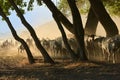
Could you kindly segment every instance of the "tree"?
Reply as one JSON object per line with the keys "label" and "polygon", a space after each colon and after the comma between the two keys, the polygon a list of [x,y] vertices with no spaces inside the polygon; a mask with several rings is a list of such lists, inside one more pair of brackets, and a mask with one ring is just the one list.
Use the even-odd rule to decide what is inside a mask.
{"label": "tree", "polygon": [[[51,0],[43,0],[43,1],[47,6],[52,13],[53,15],[54,13],[54,16],[58,17],[61,23],[71,32],[75,34],[76,33],[75,30],[73,29],[74,27],[72,23],[61,13],[53,3]],[[77,55],[80,56],[82,55],[83,59],[85,59],[86,61],[87,58],[84,52],[85,51],[82,51],[84,48],[83,49],[84,45],[84,36],[83,38],[81,37],[82,38],[82,42],[83,42],[80,46],[82,45],[83,46],[79,48],[82,49],[80,50],[81,52],[77,53],[81,55]],[[40,0],[36,0],[38,1]],[[84,35],[83,33],[82,35]],[[78,34],[78,31],[77,33]],[[80,35],[78,35],[78,36],[79,36]],[[78,39],[77,38],[77,40],[78,40]],[[79,42],[80,42],[80,41],[79,40]]]}
{"label": "tree", "polygon": [[75,2],[75,0],[67,0],[71,10],[73,22],[74,31],[75,33],[74,34],[79,45],[80,55],[78,56],[82,56],[81,59],[83,58],[83,60],[87,60],[87,55],[86,57],[85,51],[84,38],[84,31],[82,23],[81,16]]}
{"label": "tree", "polygon": [[[0,4],[3,9],[4,13],[5,13],[7,17],[8,16],[12,13],[10,12],[14,10],[14,9],[11,5],[8,0],[0,0]],[[25,12],[24,8],[27,7],[27,2],[26,2],[23,0],[14,0],[16,4],[19,8],[23,15]]]}
{"label": "tree", "polygon": [[[107,36],[113,36],[117,34],[118,34],[118,30],[116,25],[111,18],[105,9],[105,8],[102,3],[101,0],[95,1],[92,0],[92,2],[95,2],[92,4],[91,3],[91,0],[89,0],[90,4],[92,5],[95,5],[93,6],[95,7],[91,6],[93,8],[91,9],[95,8],[97,9],[92,10],[90,9],[92,8],[90,8],[87,21],[85,28],[85,33],[90,34],[88,33],[93,34],[96,32],[97,24],[98,23],[97,19],[98,17],[98,19],[102,24],[104,29],[105,29]],[[109,12],[113,12],[112,13],[116,11],[117,13],[118,14],[113,13],[116,15],[120,14],[119,13],[120,7],[115,5],[119,5],[120,1],[120,0],[108,0],[110,1],[106,0],[102,0],[109,11]],[[64,6],[68,6],[67,4],[68,3],[62,3],[67,1],[66,0],[62,1],[64,0],[60,0],[60,5],[59,3],[60,10],[64,10],[65,13],[65,8],[69,13],[69,11],[68,7],[67,8]],[[81,3],[79,2],[84,1],[80,4],[86,5],[84,4],[88,5],[88,6],[85,7],[88,7],[84,10],[89,9],[89,5],[88,2],[87,4],[86,4],[85,0],[77,0],[77,3]],[[94,16],[94,18],[91,18],[91,21],[90,18],[90,16]],[[94,30],[92,33],[91,30]],[[101,8],[100,6],[101,4]],[[94,22],[95,20],[95,24]],[[112,33],[111,31],[112,29]],[[91,12],[92,11],[94,12]]]}
{"label": "tree", "polygon": [[90,7],[87,20],[86,22],[84,32],[85,30],[85,34],[90,35],[95,35],[96,33],[97,26],[98,24],[98,20],[91,7]]}
{"label": "tree", "polygon": [[27,28],[31,35],[33,39],[34,40],[37,47],[40,51],[42,55],[44,58],[44,62],[45,62],[49,63],[54,64],[54,62],[48,54],[46,50],[45,50],[41,44],[41,43],[34,30],[30,24],[26,21],[23,15],[17,6],[14,2],[13,0],[9,0],[10,3],[14,8],[17,13],[17,14],[19,17],[24,26]]}
{"label": "tree", "polygon": [[111,15],[120,16],[120,5],[119,7],[120,3],[120,0],[102,0],[106,8]]}
{"label": "tree", "polygon": [[4,19],[7,23],[9,28],[10,28],[11,31],[14,38],[21,43],[24,47],[27,53],[28,59],[30,64],[36,63],[35,62],[33,58],[32,54],[27,44],[23,39],[18,36],[10,21],[9,19],[3,11],[2,7],[0,5],[0,14]]}
{"label": "tree", "polygon": [[[54,16],[57,16],[59,19],[60,21],[68,30],[71,31],[72,33],[74,33],[74,34],[76,33],[75,30],[73,29],[74,27],[73,24],[57,8],[53,3],[51,0],[43,0],[43,1],[47,6],[52,13],[52,14],[54,14]],[[87,59],[87,57],[85,56],[84,51],[82,52],[83,49],[80,50],[81,51],[81,53],[80,52],[78,54],[81,54],[77,56],[79,56],[82,55],[82,57],[84,57],[84,59]],[[82,47],[84,47],[84,45],[82,45]],[[84,37],[82,39],[84,38]],[[67,25],[66,25],[67,24]],[[69,26],[68,26],[69,25]],[[69,29],[68,28],[69,28]],[[78,33],[78,32],[77,32]],[[84,35],[84,34],[83,34]],[[78,35],[79,36],[79,35]],[[78,39],[77,39],[78,40]],[[83,43],[84,44],[84,43]],[[81,46],[81,45],[80,46]],[[81,48],[81,47],[80,47]],[[83,54],[82,54],[83,53]]]}
{"label": "tree", "polygon": [[73,61],[77,61],[78,59],[78,57],[75,53],[71,48],[68,42],[66,34],[61,23],[59,19],[56,15],[53,14],[53,17],[57,24],[60,31],[62,35],[63,41],[65,45],[66,48],[70,54]]}
{"label": "tree", "polygon": [[[71,22],[60,12],[51,0],[43,0],[43,1],[52,13],[53,14],[54,12],[54,15],[58,16],[59,20],[61,21],[65,28],[66,28],[72,33],[74,33],[73,27]],[[41,2],[39,0],[36,1]]]}
{"label": "tree", "polygon": [[[12,2],[10,2],[15,10],[16,10],[17,14],[20,18],[22,22],[26,27],[27,25],[27,28],[30,32],[31,25],[27,23],[27,22],[24,17],[21,13],[17,6],[16,5],[13,1],[14,0],[8,0]],[[62,15],[61,21],[65,24],[67,23],[65,22],[69,23],[70,26],[71,24],[67,18],[61,13]],[[31,29],[32,31],[31,32],[32,34],[30,35],[34,38],[32,39],[36,38],[38,36],[35,36],[35,32]],[[46,56],[46,55],[43,54],[43,56],[47,57]],[[44,60],[47,61],[51,61],[49,60]],[[59,11],[59,10],[58,9],[58,11]],[[65,19],[62,19],[63,18]],[[29,27],[28,28],[28,26],[29,26]],[[33,37],[33,35],[34,35],[34,36]],[[35,40],[36,40],[37,39],[35,39]],[[37,44],[38,46],[38,43]],[[40,46],[40,45],[39,44],[39,46]],[[42,50],[43,50],[43,49],[42,48]],[[45,50],[44,49],[44,51],[45,51]]]}
{"label": "tree", "polygon": [[[64,15],[69,16],[71,14],[70,11],[69,5],[67,1],[68,0],[62,0],[58,1],[58,8]],[[76,4],[80,12],[83,14],[87,13],[89,9],[89,2],[86,0],[76,0]]]}
{"label": "tree", "polygon": [[[119,7],[120,3],[120,0],[101,0],[103,3],[109,14],[110,13],[112,15],[120,16],[120,5]],[[87,13],[89,11],[90,5],[89,0],[77,0],[76,3],[81,13]],[[58,7],[60,10],[61,12],[62,10],[63,14],[68,15],[70,14],[70,10],[68,6],[67,0],[59,0],[58,2],[58,4],[59,2]],[[81,10],[81,8],[82,8],[82,9]]]}
{"label": "tree", "polygon": [[112,19],[111,19],[110,15],[109,15],[104,7],[104,5],[103,5],[101,0],[89,0],[92,8],[96,16],[103,26],[105,30],[107,35],[105,36],[111,37],[109,36],[114,36],[119,33],[118,30],[117,26],[116,25]]}

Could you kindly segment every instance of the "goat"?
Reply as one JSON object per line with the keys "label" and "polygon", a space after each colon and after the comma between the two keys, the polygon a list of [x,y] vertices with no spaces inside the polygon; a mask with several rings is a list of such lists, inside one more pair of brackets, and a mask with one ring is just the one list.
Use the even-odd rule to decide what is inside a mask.
{"label": "goat", "polygon": [[116,35],[115,37],[107,38],[102,41],[102,47],[104,55],[106,50],[107,55],[107,61],[111,62],[110,61],[110,57],[112,56],[112,62],[115,63],[116,61],[115,62],[115,57],[116,51],[117,53],[120,48],[120,40],[118,39],[117,39]]}
{"label": "goat", "polygon": [[25,50],[23,45],[21,44],[18,48],[18,53],[23,53],[24,51]]}

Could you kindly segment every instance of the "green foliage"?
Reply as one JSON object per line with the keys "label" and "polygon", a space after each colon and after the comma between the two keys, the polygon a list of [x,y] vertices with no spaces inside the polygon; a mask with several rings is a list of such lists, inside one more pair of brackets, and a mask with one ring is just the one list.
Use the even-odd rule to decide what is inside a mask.
{"label": "green foliage", "polygon": [[[107,10],[110,14],[120,16],[120,0],[102,0]],[[76,0],[77,2],[76,3],[81,13],[87,13],[90,6],[89,1],[90,0]],[[58,8],[66,15],[70,14],[70,10],[68,5],[67,0],[59,0],[59,3]]]}
{"label": "green foliage", "polygon": [[[76,2],[77,6],[79,9],[81,13],[86,13],[88,11],[89,7],[89,2],[85,0],[77,0]],[[67,0],[60,0],[58,4],[58,8],[64,13],[62,14],[69,15],[70,13],[70,9],[68,5]]]}
{"label": "green foliage", "polygon": [[64,15],[70,14],[69,13],[70,9],[69,8],[67,1],[68,0],[60,0],[59,4],[58,2],[58,7]]}
{"label": "green foliage", "polygon": [[34,0],[30,0],[28,6],[27,10],[29,10],[27,11],[33,10],[33,6]]}
{"label": "green foliage", "polygon": [[37,2],[37,4],[41,6],[42,4],[42,0],[36,0]]}
{"label": "green foliage", "polygon": [[[15,10],[14,9],[10,3],[9,4],[9,0],[0,0],[0,5],[5,13],[7,14],[5,15],[10,15],[11,11]],[[27,2],[24,1],[26,0],[14,0],[16,4],[19,8],[22,13],[24,14],[25,13],[25,9],[23,9],[27,6]]]}
{"label": "green foliage", "polygon": [[[33,9],[35,0],[29,0],[28,6],[27,9],[28,11],[32,11]],[[41,6],[42,4],[42,0],[36,0],[37,4],[37,5]]]}
{"label": "green foliage", "polygon": [[3,11],[7,14],[5,15],[10,15],[10,14],[9,10],[11,5],[10,6],[10,2],[9,4],[7,0],[0,0],[0,5],[3,9]]}
{"label": "green foliage", "polygon": [[[108,12],[111,14],[120,16],[120,0],[102,0]],[[43,2],[41,1],[43,0],[28,0],[30,1],[22,0],[14,0],[16,4],[24,15],[25,11],[25,8],[26,6],[28,11],[32,11],[34,6],[34,2],[36,1],[39,6],[41,6]],[[89,1],[90,0],[76,0],[76,3],[81,13],[87,13],[89,9],[90,6]],[[68,5],[67,0],[59,0],[58,3],[58,5],[57,5],[59,9],[63,12],[64,15],[69,15],[70,13],[70,9]],[[0,5],[3,9],[3,11],[7,14],[5,15],[10,15],[12,9],[13,11],[14,9],[11,5],[8,0],[0,0]]]}
{"label": "green foliage", "polygon": [[103,0],[104,4],[106,7],[110,14],[120,16],[120,0]]}
{"label": "green foliage", "polygon": [[[20,10],[24,15],[26,7],[27,9],[27,11],[32,11],[34,6],[34,2],[36,1],[38,5],[42,5],[42,0],[28,0],[30,1],[26,0],[28,1],[24,0],[14,0],[14,1]],[[10,3],[9,4],[9,0],[0,0],[0,5],[3,9],[3,11],[7,14],[5,15],[10,15],[11,11],[15,10],[14,9]]]}

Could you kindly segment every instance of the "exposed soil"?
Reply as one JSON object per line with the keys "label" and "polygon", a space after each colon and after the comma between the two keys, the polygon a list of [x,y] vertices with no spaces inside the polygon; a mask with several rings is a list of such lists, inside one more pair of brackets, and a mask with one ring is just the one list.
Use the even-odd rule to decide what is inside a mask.
{"label": "exposed soil", "polygon": [[1,48],[0,53],[0,80],[120,80],[120,64],[111,64],[96,62],[74,62],[76,63],[69,61],[71,60],[64,60],[64,63],[62,59],[56,60],[58,62],[54,65],[48,64],[43,63],[43,62],[39,57],[39,60],[35,62],[37,63],[31,65],[29,64],[28,63],[26,56],[22,56],[26,53],[18,54],[16,49],[12,49],[8,50],[7,49],[3,50]]}
{"label": "exposed soil", "polygon": [[[89,62],[78,62],[74,63],[69,61],[65,61],[64,63],[60,62],[61,63],[56,63],[55,65],[40,63],[42,62],[33,64],[32,65],[28,64],[26,59],[24,58],[21,62],[12,64],[12,65],[8,62],[6,63],[9,63],[9,65],[8,65],[4,63],[4,64],[5,65],[1,64],[0,73],[0,80],[119,80],[120,78],[120,64],[101,64]],[[13,65],[18,64],[15,66]]]}

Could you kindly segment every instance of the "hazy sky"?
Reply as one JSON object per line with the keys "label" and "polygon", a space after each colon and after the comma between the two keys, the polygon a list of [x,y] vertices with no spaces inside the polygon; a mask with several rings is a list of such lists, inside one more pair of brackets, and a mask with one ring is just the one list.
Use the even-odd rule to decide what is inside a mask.
{"label": "hazy sky", "polygon": [[[26,12],[24,15],[27,21],[34,27],[35,27],[51,20],[52,20],[51,12],[50,12],[46,6],[35,6],[33,10],[33,11]],[[9,17],[14,27],[17,31],[22,31],[20,30],[24,29],[24,27],[21,22],[20,20],[16,15],[15,11],[13,12],[12,13]],[[12,33],[10,31],[7,24],[6,23],[6,22],[1,20],[1,16],[0,19],[0,38],[3,38],[9,35],[10,34]]]}

